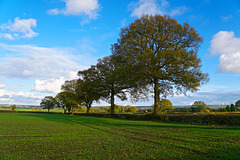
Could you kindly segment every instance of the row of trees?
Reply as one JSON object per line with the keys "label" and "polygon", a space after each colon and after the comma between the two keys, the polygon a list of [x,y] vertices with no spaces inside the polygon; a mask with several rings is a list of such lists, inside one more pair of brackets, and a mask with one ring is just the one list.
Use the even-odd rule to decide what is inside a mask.
{"label": "row of trees", "polygon": [[[137,19],[126,27],[121,29],[120,37],[118,38],[116,43],[111,46],[111,55],[98,60],[97,64],[92,66],[88,69],[78,72],[79,80],[66,81],[62,87],[62,91],[54,98],[57,106],[61,107],[65,110],[73,110],[78,105],[85,105],[88,113],[93,103],[97,102],[101,99],[106,101],[111,104],[110,111],[111,115],[115,113],[115,97],[125,100],[129,98],[133,101],[137,101],[140,99],[147,99],[149,94],[153,93],[154,100],[153,113],[156,115],[162,105],[161,99],[169,95],[178,94],[186,94],[187,91],[193,92],[197,91],[200,86],[209,81],[208,74],[201,72],[201,61],[197,54],[199,48],[203,41],[203,39],[196,30],[187,23],[180,24],[174,19],[169,16],[153,15],[143,15],[141,18]],[[41,104],[44,107],[47,103],[43,100]],[[53,97],[44,97],[51,101]]]}

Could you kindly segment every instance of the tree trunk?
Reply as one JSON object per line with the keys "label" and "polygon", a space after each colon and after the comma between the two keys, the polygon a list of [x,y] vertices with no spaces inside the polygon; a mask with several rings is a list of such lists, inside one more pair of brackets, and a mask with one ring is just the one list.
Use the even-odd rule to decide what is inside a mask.
{"label": "tree trunk", "polygon": [[75,105],[73,105],[72,108],[72,115],[74,115],[74,111]]}
{"label": "tree trunk", "polygon": [[157,115],[157,111],[158,105],[160,99],[159,94],[159,84],[158,79],[155,79],[154,84],[154,104],[153,115],[156,116]]}
{"label": "tree trunk", "polygon": [[66,114],[66,109],[64,109],[64,114]]}
{"label": "tree trunk", "polygon": [[91,106],[87,105],[87,113],[91,112],[90,111]]}
{"label": "tree trunk", "polygon": [[48,108],[48,113],[50,110],[50,108]]}
{"label": "tree trunk", "polygon": [[113,115],[115,113],[115,109],[114,98],[114,90],[112,90],[111,93],[111,110],[110,114]]}

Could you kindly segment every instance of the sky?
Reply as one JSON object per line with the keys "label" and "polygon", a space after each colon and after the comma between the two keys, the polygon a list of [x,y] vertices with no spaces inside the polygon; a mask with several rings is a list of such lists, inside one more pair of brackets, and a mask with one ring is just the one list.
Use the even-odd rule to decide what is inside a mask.
{"label": "sky", "polygon": [[[38,105],[45,96],[54,96],[60,92],[61,85],[66,81],[78,78],[77,71],[85,69],[97,63],[97,59],[102,58],[111,54],[110,47],[116,42],[119,37],[120,29],[126,26],[144,14],[161,15],[167,14],[174,18],[180,23],[188,22],[203,37],[204,41],[198,53],[202,61],[202,71],[209,74],[210,81],[205,85],[200,87],[198,92],[185,95],[177,95],[167,98],[175,105],[189,105],[196,101],[203,101],[209,105],[223,105],[234,103],[240,99],[240,1],[236,0],[227,1],[223,0],[196,0],[198,1],[187,0],[88,0],[0,0],[0,104],[34,105]],[[150,96],[148,101],[141,100],[133,104],[130,100],[126,101],[115,100],[117,105],[145,105],[149,106],[153,104],[153,98]],[[102,100],[101,103],[95,105],[110,105]]]}

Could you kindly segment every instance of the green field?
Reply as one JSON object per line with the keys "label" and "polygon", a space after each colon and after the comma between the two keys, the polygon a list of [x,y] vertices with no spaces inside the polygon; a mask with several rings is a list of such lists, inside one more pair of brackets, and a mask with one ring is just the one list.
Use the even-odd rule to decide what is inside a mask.
{"label": "green field", "polygon": [[146,121],[131,121],[115,119],[65,115],[61,114],[13,113],[0,113],[0,159],[215,159],[240,159],[240,128],[213,126],[201,126],[165,123]]}

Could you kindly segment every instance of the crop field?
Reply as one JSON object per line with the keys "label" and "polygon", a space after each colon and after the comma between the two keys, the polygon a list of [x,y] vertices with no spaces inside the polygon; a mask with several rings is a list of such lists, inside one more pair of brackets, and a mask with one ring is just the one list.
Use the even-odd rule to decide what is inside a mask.
{"label": "crop field", "polygon": [[116,119],[81,116],[75,116],[59,114],[16,113],[0,113],[0,159],[215,159],[240,159],[240,128],[236,127],[212,126],[203,126],[155,122],[147,121],[132,121]]}

